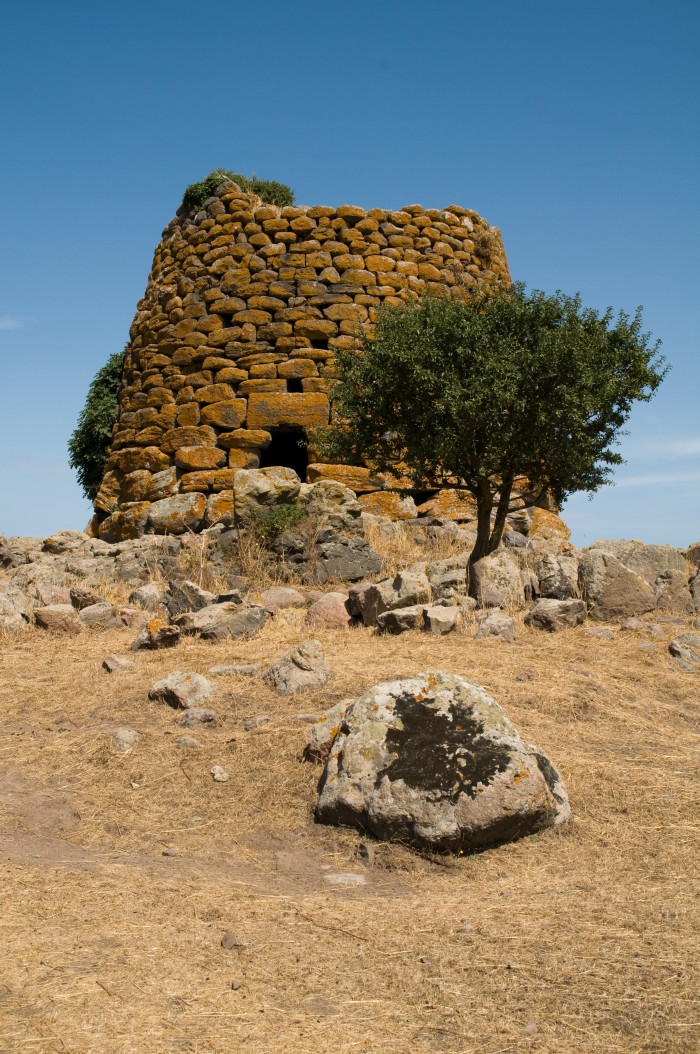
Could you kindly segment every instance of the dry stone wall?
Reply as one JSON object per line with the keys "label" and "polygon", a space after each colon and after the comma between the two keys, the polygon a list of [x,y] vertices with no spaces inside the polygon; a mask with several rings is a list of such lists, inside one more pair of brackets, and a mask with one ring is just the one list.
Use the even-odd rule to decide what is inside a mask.
{"label": "dry stone wall", "polygon": [[[306,457],[297,443],[308,429],[328,423],[335,350],[353,345],[361,330],[371,335],[379,307],[398,304],[425,294],[465,296],[473,286],[494,287],[510,280],[500,233],[472,211],[454,205],[440,211],[412,205],[396,211],[349,206],[275,207],[227,182],[197,213],[183,211],[169,224],[156,251],[146,292],[138,307],[127,352],[119,410],[103,481],[95,502],[95,530],[108,541],[136,537],[145,532],[175,533],[233,521],[233,476],[240,469],[279,464],[306,472]],[[323,464],[310,452],[307,480],[337,479],[364,493],[382,492],[387,484],[364,468]]]}

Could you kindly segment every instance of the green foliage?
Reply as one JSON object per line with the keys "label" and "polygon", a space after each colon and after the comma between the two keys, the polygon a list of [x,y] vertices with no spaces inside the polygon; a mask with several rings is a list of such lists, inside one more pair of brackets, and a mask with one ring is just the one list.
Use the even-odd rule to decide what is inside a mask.
{"label": "green foliage", "polygon": [[76,428],[69,439],[68,445],[70,466],[77,470],[78,481],[88,499],[94,500],[99,488],[105,464],[107,451],[112,435],[112,428],[118,416],[118,392],[121,381],[125,352],[119,352],[112,355],[104,366],[97,372],[89,387],[84,407],[79,416]]}
{"label": "green foliage", "polygon": [[261,180],[254,176],[249,177],[220,168],[213,171],[203,180],[187,187],[184,194],[182,204],[186,208],[200,208],[207,199],[212,196],[219,185],[227,181],[231,181],[237,184],[244,192],[257,194],[264,202],[280,206],[291,205],[294,201],[294,194],[290,187],[276,181]]}
{"label": "green foliage", "polygon": [[252,527],[262,543],[269,546],[284,530],[292,529],[308,516],[306,511],[293,503],[288,505],[280,505],[267,512],[257,512]]}
{"label": "green foliage", "polygon": [[547,295],[519,284],[496,295],[478,294],[468,300],[426,298],[419,303],[380,311],[374,340],[366,338],[358,348],[337,353],[339,379],[332,394],[338,424],[318,438],[329,460],[367,462],[382,471],[405,464],[417,488],[464,486],[477,498],[477,540],[472,560],[495,550],[500,542],[515,477],[526,476],[540,492],[517,507],[532,503],[549,487],[558,504],[575,491],[594,491],[610,481],[611,469],[623,460],[612,447],[636,400],[649,401],[667,372],[657,348],[641,330],[641,309],[632,317],[583,308],[579,296]]}

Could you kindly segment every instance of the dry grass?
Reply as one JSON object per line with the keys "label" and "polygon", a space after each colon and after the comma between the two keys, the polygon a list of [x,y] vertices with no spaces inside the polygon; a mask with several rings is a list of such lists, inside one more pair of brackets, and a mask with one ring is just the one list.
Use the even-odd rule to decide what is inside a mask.
{"label": "dry grass", "polygon": [[[286,611],[248,643],[183,642],[175,651],[136,655],[137,670],[109,676],[99,669],[107,652],[126,654],[134,630],[51,639],[34,630],[0,640],[0,853],[3,863],[0,988],[0,1052],[159,1054],[165,1051],[319,1054],[489,1054],[517,1052],[690,1054],[698,1049],[697,904],[697,790],[699,677],[681,673],[670,661],[664,640],[641,653],[642,635],[630,633],[608,643],[576,630],[552,637],[519,627],[516,645],[473,640],[473,627],[444,640],[417,633],[383,639],[364,629],[319,634],[335,674],[329,688],[291,701],[278,699],[256,679],[218,680],[219,725],[201,730],[180,729],[176,712],[146,700],[149,684],[173,669],[205,671],[216,663],[273,659],[306,636],[302,612]],[[462,859],[425,859],[397,846],[377,846],[375,865],[366,870],[356,861],[357,833],[313,825],[312,814],[318,770],[299,761],[306,728],[294,715],[317,711],[382,679],[433,667],[459,672],[488,687],[525,735],[549,752],[568,783],[575,817],[568,827]],[[136,728],[142,736],[130,753],[114,753],[109,733],[117,724]],[[366,874],[364,887],[330,886],[326,874],[346,871]],[[262,712],[271,722],[246,734],[241,721]],[[218,763],[231,774],[228,783],[214,783],[209,770]],[[182,733],[197,735],[199,749],[177,748]],[[240,946],[226,951],[220,938],[232,929]]]}

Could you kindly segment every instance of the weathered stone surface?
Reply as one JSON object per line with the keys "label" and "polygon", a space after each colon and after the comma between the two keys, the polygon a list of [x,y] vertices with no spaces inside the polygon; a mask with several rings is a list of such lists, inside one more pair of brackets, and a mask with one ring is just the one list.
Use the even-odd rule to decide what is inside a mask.
{"label": "weathered stone surface", "polygon": [[144,624],[131,645],[131,651],[146,650],[158,650],[176,646],[180,639],[180,628],[170,625],[160,618],[154,617]]}
{"label": "weathered stone surface", "polygon": [[313,628],[332,629],[346,629],[351,620],[347,607],[348,594],[340,592],[330,592],[314,602],[308,610],[305,621],[306,625]]}
{"label": "weathered stone surface", "polygon": [[528,533],[528,540],[537,548],[543,547],[552,552],[565,552],[570,546],[570,540],[571,532],[563,520],[555,513],[535,506],[532,511],[532,516]]}
{"label": "weathered stone surface", "polygon": [[656,606],[661,610],[681,612],[687,614],[692,613],[693,605],[688,583],[688,570],[685,551],[668,546],[647,544],[639,541],[619,540],[604,540],[595,542],[591,548],[608,552],[617,558],[624,567],[640,576],[652,587],[656,596]]}
{"label": "weathered stone surface", "polygon": [[309,572],[309,580],[321,584],[333,579],[345,582],[357,581],[380,571],[383,563],[382,559],[363,537],[349,537],[335,534],[334,529],[330,528],[319,532],[314,557],[314,562]]}
{"label": "weathered stone surface", "polygon": [[240,470],[234,474],[233,487],[235,518],[238,523],[254,522],[261,513],[269,512],[277,506],[293,504],[299,493],[302,481],[292,469],[281,467],[272,467],[258,470]]}
{"label": "weathered stone surface", "polygon": [[384,579],[376,583],[363,583],[350,589],[348,603],[350,614],[369,626],[377,624],[378,617],[385,612],[413,606],[427,604],[431,598],[431,589],[430,582],[425,572],[415,569],[409,569],[398,573],[394,578]]}
{"label": "weathered stone surface", "polygon": [[55,604],[35,609],[34,615],[35,622],[38,627],[53,633],[60,633],[74,635],[81,632],[83,625],[71,604]]}
{"label": "weathered stone surface", "polygon": [[393,520],[402,520],[415,518],[418,514],[414,499],[410,497],[402,497],[399,493],[390,491],[375,491],[362,495],[359,499],[359,503],[363,511],[379,516],[386,516]]}
{"label": "weathered stone surface", "polygon": [[175,708],[188,709],[199,707],[214,695],[216,690],[215,686],[202,675],[192,672],[182,672],[178,671],[153,684],[148,693],[149,699],[156,701],[162,701]]}
{"label": "weathered stone surface", "polygon": [[127,672],[136,668],[136,664],[132,661],[114,654],[105,657],[102,663],[102,667],[107,673],[123,672]]}
{"label": "weathered stone surface", "polygon": [[197,611],[212,604],[215,600],[214,595],[191,580],[170,581],[164,600],[164,604],[171,618],[182,613]]}
{"label": "weathered stone surface", "polygon": [[273,614],[280,610],[288,608],[296,608],[305,607],[306,603],[305,597],[298,590],[287,587],[273,587],[263,592],[261,599],[262,605],[268,613]]}
{"label": "weathered stone surface", "polygon": [[175,453],[175,460],[176,466],[186,471],[215,469],[223,465],[226,461],[226,454],[224,450],[217,447],[205,446],[180,447]]}
{"label": "weathered stone surface", "polygon": [[496,637],[502,639],[511,644],[514,642],[515,630],[515,623],[513,618],[498,610],[493,610],[479,620],[479,626],[476,635],[476,639],[485,639],[491,637]]}
{"label": "weathered stone surface", "polygon": [[260,663],[246,663],[242,664],[233,664],[219,665],[212,667],[207,671],[210,676],[239,676],[252,677],[257,676],[260,672]]}
{"label": "weathered stone surface", "polygon": [[377,615],[375,622],[380,631],[391,634],[399,634],[414,629],[422,629],[424,625],[424,616],[426,605],[420,604],[387,610]]}
{"label": "weathered stone surface", "polygon": [[130,604],[134,604],[147,611],[156,612],[164,608],[167,595],[167,588],[159,583],[151,582],[144,585],[140,586],[129,594],[128,600]]}
{"label": "weathered stone surface", "polygon": [[549,759],[537,748],[525,742],[494,699],[480,687],[460,677],[440,672],[431,672],[375,686],[348,707],[340,720],[323,776],[316,817],[320,822],[355,826],[379,838],[393,840],[421,848],[455,851],[473,849],[526,835],[567,820],[570,813],[565,787]]}
{"label": "weathered stone surface", "polygon": [[581,625],[586,620],[586,606],[584,601],[575,599],[566,600],[546,599],[539,599],[533,606],[525,618],[525,623],[529,626],[551,632],[556,632]]}
{"label": "weathered stone surface", "polygon": [[516,557],[506,551],[499,551],[476,562],[470,570],[473,581],[470,587],[470,592],[477,600],[478,605],[483,608],[498,608],[521,609],[525,603],[525,590],[522,573]]}
{"label": "weathered stone surface", "polygon": [[695,612],[700,614],[700,572],[690,580],[690,590]]}
{"label": "weathered stone surface", "polygon": [[583,553],[579,566],[579,582],[580,590],[586,601],[589,613],[592,617],[602,621],[640,615],[655,608],[657,599],[654,589],[639,575],[625,567],[613,554],[602,549],[590,548]]}
{"label": "weathered stone surface", "polygon": [[266,430],[275,427],[287,427],[312,428],[328,424],[329,404],[328,397],[322,393],[275,393],[251,392],[248,399],[248,412],[247,423],[250,428]]}
{"label": "weathered stone surface", "polygon": [[20,630],[26,628],[33,619],[33,606],[28,596],[20,589],[15,586],[11,585],[0,592],[0,627],[12,630]]}
{"label": "weathered stone surface", "polygon": [[430,563],[425,567],[434,599],[448,599],[452,597],[466,595],[468,586],[468,574],[469,552],[465,552],[459,555]]}
{"label": "weathered stone surface", "polygon": [[578,576],[578,560],[572,556],[556,556],[550,553],[541,553],[536,560],[535,571],[538,581],[538,591],[541,597],[563,600],[577,597],[579,593]]}
{"label": "weathered stone surface", "polygon": [[145,532],[151,506],[148,501],[136,503],[119,511],[114,512],[101,523],[98,530],[100,539],[112,543],[140,537]]}
{"label": "weathered stone surface", "polygon": [[690,632],[681,635],[671,641],[669,645],[669,651],[671,655],[684,661],[690,664],[700,664],[700,633],[694,633]]}
{"label": "weathered stone surface", "polygon": [[423,608],[423,628],[434,635],[445,635],[458,629],[462,621],[462,611],[456,606],[430,605]]}
{"label": "weathered stone surface", "polygon": [[354,700],[351,699],[343,699],[317,718],[312,719],[312,723],[308,731],[304,754],[306,760],[326,762],[335,738],[338,733],[345,713]]}
{"label": "weathered stone surface", "polygon": [[684,553],[686,560],[696,569],[700,570],[700,541],[692,543]]}
{"label": "weathered stone surface", "polygon": [[184,613],[173,619],[176,625],[184,634],[197,635],[206,640],[231,639],[246,639],[257,634],[269,617],[264,608],[257,606],[249,606],[225,602],[210,605],[196,612]]}
{"label": "weathered stone surface", "polygon": [[263,680],[280,694],[289,695],[321,687],[327,683],[331,676],[331,670],[325,659],[321,644],[316,640],[309,640],[295,648],[269,667],[263,674]]}
{"label": "weathered stone surface", "polygon": [[138,741],[140,737],[139,733],[135,730],[122,726],[114,729],[111,734],[111,745],[114,750],[121,753],[126,752],[132,748]]}
{"label": "weathered stone surface", "polygon": [[331,527],[342,533],[357,533],[362,531],[362,506],[356,497],[355,493],[343,484],[329,480],[323,480],[311,485],[302,484],[298,499],[300,505],[314,521],[317,527]]}
{"label": "weathered stone surface", "polygon": [[341,484],[356,493],[374,491],[384,486],[384,479],[379,475],[372,473],[369,469],[361,467],[333,465],[321,463],[312,463],[307,467],[307,481],[311,484],[327,481]]}
{"label": "weathered stone surface", "polygon": [[115,609],[111,603],[105,601],[85,607],[79,611],[79,619],[85,626],[91,629],[104,629],[109,627],[116,614]]}
{"label": "weathered stone surface", "polygon": [[69,589],[69,599],[72,606],[79,611],[94,605],[105,602],[102,597],[90,590],[79,586],[75,586]]}
{"label": "weathered stone surface", "polygon": [[473,496],[467,490],[446,489],[438,491],[436,495],[418,506],[417,511],[419,516],[430,516],[462,522],[475,521],[477,517],[476,502]]}
{"label": "weathered stone surface", "polygon": [[159,534],[182,534],[189,530],[194,531],[201,525],[207,506],[206,498],[203,494],[193,493],[176,495],[153,503],[150,507],[148,518],[148,523],[152,530]]}

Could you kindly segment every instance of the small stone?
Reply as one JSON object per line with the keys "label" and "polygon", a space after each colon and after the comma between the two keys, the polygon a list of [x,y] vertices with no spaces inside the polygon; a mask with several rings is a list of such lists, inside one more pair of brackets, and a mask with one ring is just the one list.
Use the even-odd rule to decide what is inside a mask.
{"label": "small stone", "polygon": [[269,715],[261,714],[247,719],[243,721],[243,727],[244,731],[251,731],[271,721]]}
{"label": "small stone", "polygon": [[526,1023],[523,1030],[527,1035],[534,1036],[538,1034],[539,1030],[537,1024],[531,1020]]}
{"label": "small stone", "polygon": [[180,631],[178,627],[167,624],[163,620],[156,617],[150,620],[143,626],[131,646],[131,651],[144,650],[157,650],[176,646],[180,639]]}
{"label": "small stone", "polygon": [[152,582],[141,586],[134,590],[128,597],[128,602],[148,611],[155,612],[163,608],[167,591],[164,586]]}
{"label": "small stone", "polygon": [[456,606],[447,606],[434,605],[425,607],[423,612],[424,624],[423,628],[434,635],[445,635],[456,630],[461,622],[461,614],[459,610]]}
{"label": "small stone", "polygon": [[306,602],[304,596],[296,589],[285,587],[274,587],[265,591],[262,595],[262,602],[263,606],[268,613],[273,614],[284,609],[305,607]]}
{"label": "small stone", "polygon": [[357,856],[360,861],[367,866],[372,866],[375,858],[375,852],[373,847],[367,843],[363,842],[358,844],[357,851]]}
{"label": "small stone", "polygon": [[222,948],[229,950],[244,947],[238,939],[236,935],[233,931],[226,931],[222,937],[220,943]]}
{"label": "small stone", "polygon": [[295,648],[268,668],[263,675],[263,680],[279,693],[288,695],[324,686],[331,677],[331,670],[325,658],[320,642],[313,640],[309,640]]}
{"label": "small stone", "polygon": [[215,782],[227,782],[230,778],[225,769],[219,765],[215,765],[209,770]]}
{"label": "small stone", "polygon": [[102,663],[102,667],[105,671],[110,673],[135,669],[137,665],[133,662],[113,654],[105,657]]}
{"label": "small stone", "polygon": [[162,856],[167,857],[175,857],[177,854],[176,848],[168,847],[162,851]]}
{"label": "small stone", "polygon": [[325,881],[332,885],[353,886],[360,886],[366,884],[366,878],[363,874],[341,872],[324,875]]}
{"label": "small stone", "polygon": [[179,722],[181,727],[192,727],[198,725],[211,723],[215,721],[217,717],[216,711],[212,709],[194,707],[187,710]]}
{"label": "small stone", "polygon": [[637,648],[638,651],[653,651],[655,647],[653,643],[645,642],[638,645]]}
{"label": "small stone", "polygon": [[614,631],[608,628],[594,626],[596,627],[586,627],[585,633],[590,636],[605,640],[615,640],[615,635]]}
{"label": "small stone", "polygon": [[196,749],[200,747],[200,741],[194,737],[190,736],[180,736],[176,742],[176,746],[180,749]]}
{"label": "small stone", "polygon": [[111,734],[111,743],[114,750],[118,752],[125,752],[132,748],[140,737],[138,732],[127,727],[116,727]]}
{"label": "small stone", "polygon": [[73,607],[79,611],[97,604],[106,603],[104,599],[88,590],[77,587],[72,587],[69,592],[70,601]]}
{"label": "small stone", "polygon": [[260,663],[249,663],[247,664],[235,664],[214,666],[207,671],[208,675],[217,677],[222,676],[243,676],[252,677],[257,675],[260,671]]}
{"label": "small stone", "polygon": [[230,986],[233,991],[238,991],[241,987],[241,982],[235,979],[231,981],[231,985]]}

